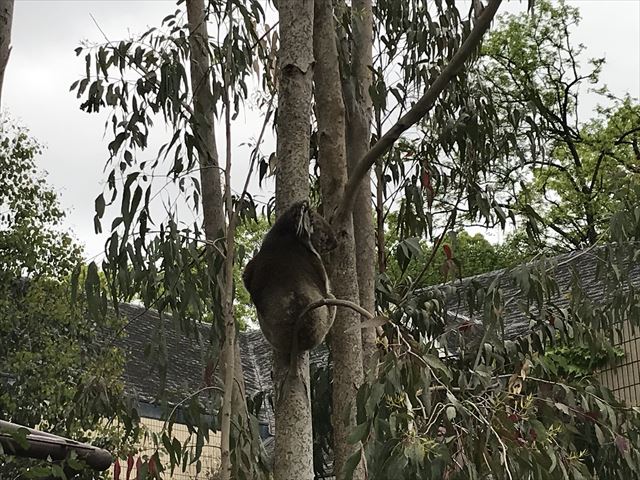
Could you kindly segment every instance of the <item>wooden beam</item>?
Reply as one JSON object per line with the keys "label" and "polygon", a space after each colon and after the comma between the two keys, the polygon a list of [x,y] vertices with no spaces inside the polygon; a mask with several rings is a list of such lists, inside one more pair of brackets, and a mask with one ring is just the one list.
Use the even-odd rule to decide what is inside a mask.
{"label": "wooden beam", "polygon": [[[29,428],[24,426],[0,420],[0,446],[5,454],[36,459],[45,459],[50,458],[55,461],[61,461],[66,459],[72,451],[92,469],[99,471],[107,470],[113,462],[113,457],[108,451],[63,437]],[[26,440],[28,444],[26,448],[15,439],[15,433],[22,429],[27,430]]]}

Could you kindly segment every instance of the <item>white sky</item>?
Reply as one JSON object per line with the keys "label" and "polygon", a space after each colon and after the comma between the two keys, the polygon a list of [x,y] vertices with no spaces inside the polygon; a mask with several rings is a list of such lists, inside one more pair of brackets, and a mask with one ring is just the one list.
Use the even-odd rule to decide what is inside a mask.
{"label": "white sky", "polygon": [[[46,148],[39,160],[41,167],[48,172],[48,181],[59,192],[62,205],[68,213],[65,227],[73,231],[80,242],[85,245],[85,254],[89,258],[102,252],[104,239],[93,233],[94,198],[101,192],[109,137],[102,136],[107,113],[89,114],[80,111],[78,99],[68,90],[71,83],[83,76],[84,60],[75,56],[74,50],[84,39],[102,43],[103,37],[91,18],[92,14],[109,39],[115,41],[159,24],[164,17],[176,9],[174,1],[92,0],[59,1],[55,0],[15,0],[15,6],[12,41],[13,48],[5,76],[3,91],[3,107],[20,120]],[[574,35],[574,39],[587,45],[587,56],[604,56],[607,62],[601,78],[616,95],[628,94],[640,98],[640,0],[580,0],[568,2],[580,8],[582,20]],[[255,112],[249,111],[237,118],[234,145],[239,145],[258,135],[262,121]],[[248,158],[248,147],[239,147],[233,152],[236,159],[234,187],[240,187],[244,177],[242,173]],[[503,4],[501,11],[521,11],[526,9],[526,2],[512,0]],[[155,145],[161,145],[167,138],[156,138]],[[150,158],[156,151],[152,149],[147,154]],[[273,148],[272,140],[265,149]]]}

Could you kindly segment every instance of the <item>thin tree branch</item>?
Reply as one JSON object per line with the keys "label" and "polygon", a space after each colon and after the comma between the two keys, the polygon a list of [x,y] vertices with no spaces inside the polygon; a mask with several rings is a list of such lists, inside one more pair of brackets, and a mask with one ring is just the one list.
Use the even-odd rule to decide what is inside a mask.
{"label": "thin tree branch", "polygon": [[626,137],[632,134],[640,131],[640,127],[635,127],[621,135],[616,141],[616,142],[613,144],[618,145],[625,143],[624,141],[625,137]]}
{"label": "thin tree branch", "polygon": [[[233,9],[230,2],[227,6],[227,17],[229,21],[229,38],[226,56],[227,63],[223,71],[224,86],[222,92],[224,108],[226,148],[225,157],[225,183],[224,200],[226,204],[226,211],[229,219],[226,234],[226,255],[224,261],[224,299],[223,304],[225,337],[221,354],[224,362],[224,383],[223,402],[221,414],[221,439],[220,443],[221,455],[220,480],[229,480],[232,474],[231,453],[231,425],[233,394],[233,382],[236,375],[235,368],[235,324],[233,298],[233,273],[235,246],[236,217],[233,205],[231,182],[231,165],[232,161],[231,152],[232,147],[231,136],[231,102],[229,94],[230,85],[231,51],[233,42],[231,37],[233,30]],[[242,206],[238,203],[238,209]]]}
{"label": "thin tree branch", "polygon": [[590,201],[598,175],[600,172],[600,167],[604,158],[606,155],[606,151],[601,151],[596,162],[596,164],[593,171],[592,176],[590,183],[588,187],[588,192],[590,197],[589,200]]}
{"label": "thin tree branch", "polygon": [[0,15],[0,79],[0,98],[1,96],[5,72],[12,48],[11,47],[11,33],[13,20],[14,0],[3,0]]}
{"label": "thin tree branch", "polygon": [[370,320],[374,318],[373,314],[369,312],[355,303],[347,300],[334,298],[323,298],[323,299],[310,303],[303,311],[300,315],[300,318],[304,317],[308,312],[314,309],[324,306],[340,306],[349,308],[359,313],[363,316]]}

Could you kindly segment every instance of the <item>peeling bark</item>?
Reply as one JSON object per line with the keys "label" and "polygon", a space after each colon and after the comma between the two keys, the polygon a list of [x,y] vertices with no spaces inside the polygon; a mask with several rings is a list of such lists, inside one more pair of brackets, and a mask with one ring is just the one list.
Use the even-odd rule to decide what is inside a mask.
{"label": "peeling bark", "polygon": [[[280,49],[278,53],[278,106],[277,131],[276,204],[276,213],[281,213],[294,202],[308,199],[309,191],[308,177],[313,60],[313,0],[279,0],[278,5],[280,15],[279,24]],[[276,429],[274,471],[274,480],[313,480],[313,446],[309,378],[309,352],[300,353],[297,360],[297,372],[289,372],[291,357],[274,351],[274,383],[276,387]]]}
{"label": "peeling bark", "polygon": [[[314,49],[316,61],[314,79],[317,110],[320,176],[323,201],[328,212],[335,211],[342,197],[347,180],[346,142],[345,135],[345,107],[343,101],[336,43],[336,37],[331,0],[316,0],[314,27]],[[345,462],[360,446],[351,444],[346,440],[355,425],[355,399],[357,391],[363,380],[362,349],[359,314],[349,309],[337,309],[336,318],[330,334],[329,343],[333,365],[332,377],[333,387],[334,472],[338,479],[343,478]],[[329,273],[336,297],[357,303],[359,297],[353,222],[351,214],[333,218],[332,223],[338,239],[338,247],[330,255]],[[364,479],[364,470],[361,464],[354,473],[353,479]]]}

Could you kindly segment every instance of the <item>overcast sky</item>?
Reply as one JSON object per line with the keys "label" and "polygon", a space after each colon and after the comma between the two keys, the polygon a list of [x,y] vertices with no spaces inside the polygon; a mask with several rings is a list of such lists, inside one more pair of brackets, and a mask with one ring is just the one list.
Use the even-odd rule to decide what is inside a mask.
{"label": "overcast sky", "polygon": [[[34,136],[47,147],[38,162],[48,173],[48,181],[59,192],[62,205],[68,213],[66,225],[85,246],[85,257],[90,258],[102,252],[104,239],[93,234],[93,206],[96,195],[102,191],[103,169],[107,155],[108,137],[103,137],[106,114],[87,114],[79,110],[79,102],[69,90],[71,84],[83,75],[84,60],[75,56],[74,50],[82,40],[101,42],[103,38],[91,15],[111,40],[118,40],[156,25],[167,15],[177,8],[173,1],[129,0],[97,1],[15,0],[12,43],[13,47],[3,86],[3,107],[29,128]],[[607,62],[601,78],[615,94],[640,97],[640,0],[580,0],[569,3],[580,8],[583,20],[575,32],[574,39],[585,44],[588,56],[604,56]],[[250,110],[239,117],[236,123],[240,128],[233,143],[239,146],[233,155],[241,161],[236,167],[239,174],[245,166],[249,148],[238,145],[257,136],[262,121]],[[526,10],[526,2],[512,0],[503,4],[501,10],[518,11]],[[163,138],[156,138],[155,145],[161,145]],[[235,175],[239,186],[243,175]],[[146,154],[151,158],[152,150]]]}

